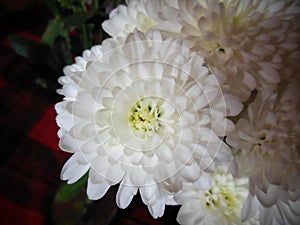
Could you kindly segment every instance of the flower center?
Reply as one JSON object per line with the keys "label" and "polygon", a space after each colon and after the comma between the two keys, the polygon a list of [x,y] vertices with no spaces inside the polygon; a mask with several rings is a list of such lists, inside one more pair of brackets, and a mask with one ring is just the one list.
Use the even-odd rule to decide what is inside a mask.
{"label": "flower center", "polygon": [[147,99],[141,99],[140,101],[136,102],[134,106],[131,108],[129,116],[129,126],[138,131],[143,131],[149,137],[153,136],[154,133],[158,131],[161,125],[160,119],[161,115],[161,112],[157,101],[150,101]]}
{"label": "flower center", "polygon": [[214,180],[213,181],[213,185],[211,189],[205,192],[204,196],[205,194],[206,207],[210,209],[216,208],[221,209],[224,214],[224,215],[238,217],[241,211],[243,201],[245,197],[243,193],[237,193],[236,189],[237,187],[231,175],[219,174],[215,174],[217,175],[213,176]]}
{"label": "flower center", "polygon": [[241,210],[241,206],[237,204],[237,198],[232,191],[227,188],[221,187],[220,189],[218,188],[213,188],[205,192],[206,207],[209,208],[221,208],[224,214],[227,215],[238,216],[239,211]]}

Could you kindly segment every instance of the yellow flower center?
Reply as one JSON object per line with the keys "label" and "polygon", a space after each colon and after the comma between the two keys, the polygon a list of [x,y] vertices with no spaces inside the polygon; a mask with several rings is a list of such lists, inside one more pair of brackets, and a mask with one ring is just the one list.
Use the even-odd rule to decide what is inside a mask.
{"label": "yellow flower center", "polygon": [[142,131],[146,133],[148,137],[151,137],[154,133],[158,131],[161,125],[160,121],[161,113],[160,108],[159,110],[159,105],[152,101],[148,101],[144,99],[141,100],[135,103],[135,105],[131,108],[129,116],[129,126],[133,128],[135,130]]}
{"label": "yellow flower center", "polygon": [[212,210],[217,208],[222,210],[221,211],[223,212],[224,216],[229,216],[233,218],[238,218],[240,214],[242,206],[243,201],[245,197],[243,194],[240,194],[236,192],[236,184],[235,184],[231,175],[220,174],[216,174],[216,175],[212,177],[214,178],[213,183],[213,187],[209,190],[205,192],[205,201],[207,209]]}

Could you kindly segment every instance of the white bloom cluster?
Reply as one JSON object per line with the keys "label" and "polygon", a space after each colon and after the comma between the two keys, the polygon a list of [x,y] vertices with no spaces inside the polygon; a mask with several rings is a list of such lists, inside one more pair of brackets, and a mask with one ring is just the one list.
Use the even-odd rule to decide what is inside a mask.
{"label": "white bloom cluster", "polygon": [[73,154],[62,169],[62,179],[74,183],[88,171],[87,195],[91,199],[101,199],[112,185],[119,185],[116,201],[119,208],[126,208],[138,191],[154,218],[161,217],[167,204],[181,204],[177,219],[180,224],[251,224],[272,225],[297,224],[300,220],[300,117],[299,73],[300,67],[300,0],[246,0],[126,0],[126,5],[121,5],[110,12],[109,19],[102,24],[102,28],[113,37],[85,52],[82,57],[77,57],[74,64],[64,68],[64,76],[59,79],[63,88],[57,91],[64,96],[64,100],[56,105],[57,121],[59,126],[60,148]]}

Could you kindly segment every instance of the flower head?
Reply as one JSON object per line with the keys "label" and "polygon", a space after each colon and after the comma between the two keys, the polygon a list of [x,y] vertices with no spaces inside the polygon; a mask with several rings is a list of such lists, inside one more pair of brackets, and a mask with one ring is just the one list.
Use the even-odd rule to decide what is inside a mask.
{"label": "flower head", "polygon": [[[237,179],[232,177],[227,165],[222,165],[217,167],[215,172],[210,175],[208,174],[201,177],[198,181],[193,184],[185,184],[180,192],[174,198],[182,205],[178,214],[177,219],[180,224],[196,224],[203,225],[224,224],[233,225],[242,224],[241,219],[241,210],[248,193],[248,181],[247,177]],[[247,224],[259,224],[254,220],[253,220]],[[210,180],[210,185],[206,186],[202,185],[209,182],[206,180]]]}
{"label": "flower head", "polygon": [[100,199],[112,185],[120,184],[117,195],[117,205],[123,209],[129,205],[134,195],[139,191],[143,201],[148,207],[154,218],[163,215],[165,204],[169,204],[173,194],[179,190],[182,182],[193,182],[198,179],[202,171],[214,170],[214,161],[226,161],[230,155],[227,148],[220,137],[225,136],[232,128],[232,123],[226,119],[226,104],[218,83],[216,79],[205,66],[202,59],[188,50],[185,43],[178,39],[163,39],[160,33],[157,31],[147,35],[136,31],[128,37],[125,42],[114,39],[109,39],[103,42],[102,46],[95,46],[89,51],[85,51],[83,57],[76,58],[76,63],[64,69],[65,75],[60,80],[64,87],[58,92],[65,96],[64,100],[56,105],[57,115],[57,122],[60,127],[60,146],[63,150],[74,154],[66,163],[62,171],[62,179],[72,183],[76,181],[89,170],[87,193],[90,199]]}
{"label": "flower head", "polygon": [[[256,197],[262,206],[267,208],[272,207],[282,209],[291,202],[299,201],[300,195],[300,135],[300,121],[299,117],[300,107],[300,100],[298,90],[300,82],[294,79],[292,83],[282,83],[276,93],[265,93],[259,92],[254,101],[248,107],[248,113],[237,122],[235,130],[228,136],[227,141],[234,149],[234,175],[238,177],[244,175],[249,174],[249,190],[251,195]],[[284,215],[285,210],[279,212]]]}
{"label": "flower head", "polygon": [[[300,9],[299,1],[287,0],[274,0],[260,1],[252,0],[248,1],[230,0],[189,0],[185,1],[178,1],[177,9],[178,13],[177,21],[173,24],[180,23],[181,29],[176,35],[181,36],[188,40],[192,49],[204,57],[210,68],[223,84],[223,88],[224,92],[233,94],[241,99],[241,101],[246,101],[250,96],[251,91],[255,89],[272,89],[282,78],[286,78],[296,74],[299,68],[297,61],[299,61],[299,47],[300,27],[298,21]],[[162,11],[157,16],[168,18]],[[166,31],[169,29],[157,28]],[[169,21],[174,21],[172,16]],[[155,2],[160,2],[160,0],[155,0]]]}

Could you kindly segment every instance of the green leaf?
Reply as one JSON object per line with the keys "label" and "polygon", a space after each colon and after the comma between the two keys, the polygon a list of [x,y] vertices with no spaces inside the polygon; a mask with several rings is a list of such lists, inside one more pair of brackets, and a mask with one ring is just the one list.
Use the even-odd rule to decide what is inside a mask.
{"label": "green leaf", "polygon": [[9,41],[11,46],[17,54],[26,58],[30,58],[29,59],[32,57],[34,50],[34,49],[36,45],[34,41],[21,37],[17,36],[13,36],[9,38]]}
{"label": "green leaf", "polygon": [[81,12],[83,13],[79,13],[73,14],[69,16],[64,19],[64,23],[66,27],[78,27],[85,23],[86,21],[92,17],[93,17],[94,13],[95,12]]}
{"label": "green leaf", "polygon": [[75,183],[71,184],[65,184],[60,187],[56,195],[56,196],[55,200],[58,202],[66,202],[70,200],[80,193],[80,192],[86,183],[88,178],[88,171],[80,180]]}
{"label": "green leaf", "polygon": [[42,37],[42,42],[43,42],[51,46],[52,47],[57,37],[62,36],[66,37],[68,34],[69,33],[65,30],[64,29],[64,24],[63,20],[59,17],[57,17],[50,21]]}

